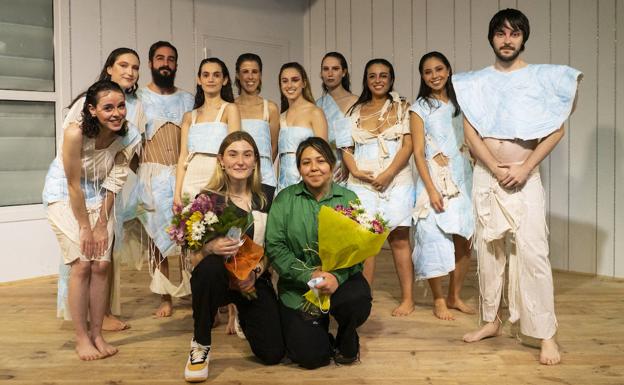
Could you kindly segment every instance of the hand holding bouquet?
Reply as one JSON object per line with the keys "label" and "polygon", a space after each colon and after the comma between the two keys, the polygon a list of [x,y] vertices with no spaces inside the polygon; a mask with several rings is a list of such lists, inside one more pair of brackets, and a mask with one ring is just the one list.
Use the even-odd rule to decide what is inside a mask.
{"label": "hand holding bouquet", "polygon": [[[360,201],[350,201],[348,206],[337,205],[334,209],[325,206],[321,207],[318,218],[318,253],[322,264],[320,270],[324,272],[331,272],[335,270],[351,267],[378,253],[389,234],[387,223],[379,214],[372,216],[366,212]],[[303,295],[308,301],[304,306],[304,311],[311,312],[317,311],[328,312],[330,304],[329,295],[325,294],[316,295],[311,289]]]}
{"label": "hand holding bouquet", "polygon": [[[174,205],[174,215],[172,222],[167,231],[171,239],[185,249],[195,252],[200,251],[205,244],[218,237],[226,237],[234,233],[243,234],[253,222],[253,218],[251,214],[240,216],[237,212],[235,206],[217,203],[217,194],[200,194],[192,201],[185,195],[182,205]],[[243,235],[239,240],[243,241],[236,254],[223,256],[226,269],[230,272],[231,286],[236,287],[233,280],[245,280],[264,255],[264,249],[255,243],[247,236]],[[247,298],[254,298],[254,290],[243,293]]]}

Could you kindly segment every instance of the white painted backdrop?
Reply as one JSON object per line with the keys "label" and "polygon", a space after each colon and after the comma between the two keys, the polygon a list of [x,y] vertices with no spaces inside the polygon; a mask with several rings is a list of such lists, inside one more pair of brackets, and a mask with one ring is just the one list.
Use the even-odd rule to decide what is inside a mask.
{"label": "white painted backdrop", "polygon": [[306,68],[311,68],[315,95],[320,95],[319,69],[322,56],[327,51],[336,50],[344,54],[350,65],[354,92],[361,91],[362,73],[366,61],[374,57],[384,57],[394,64],[396,72],[396,90],[412,101],[417,94],[419,85],[418,62],[422,55],[433,50],[442,52],[449,58],[456,72],[482,68],[493,63],[493,55],[487,40],[487,28],[491,16],[500,9],[512,7],[522,10],[531,21],[531,32],[524,56],[528,62],[566,64],[581,70],[586,75],[580,87],[580,96],[577,110],[566,126],[566,135],[550,157],[542,163],[542,172],[549,210],[547,219],[550,227],[551,261],[556,269],[624,278],[624,0],[310,0],[304,24]]}

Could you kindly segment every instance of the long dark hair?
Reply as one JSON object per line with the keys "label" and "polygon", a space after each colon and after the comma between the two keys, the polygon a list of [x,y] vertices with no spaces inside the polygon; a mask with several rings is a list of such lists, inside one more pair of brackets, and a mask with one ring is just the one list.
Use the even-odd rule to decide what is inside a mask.
{"label": "long dark hair", "polygon": [[363,76],[362,87],[362,91],[357,101],[353,105],[347,112],[347,115],[351,115],[356,108],[371,100],[372,100],[372,93],[368,87],[367,80],[368,75],[368,71],[371,66],[376,64],[380,64],[386,66],[389,70],[390,79],[391,81],[390,86],[386,95],[386,98],[391,98],[390,94],[393,90],[394,83],[395,79],[395,74],[394,69],[392,65],[388,60],[381,58],[376,58],[370,60],[366,63]]}
{"label": "long dark hair", "polygon": [[425,82],[423,78],[423,68],[426,61],[431,58],[436,58],[442,62],[447,68],[449,75],[446,81],[445,89],[447,96],[454,106],[454,111],[453,116],[458,116],[460,113],[460,107],[457,101],[456,95],[451,81],[452,75],[452,68],[447,58],[441,52],[433,51],[422,56],[419,63],[419,72],[421,77],[419,90],[417,99],[421,98],[426,101],[426,102],[432,110],[438,108],[441,104],[432,96],[432,90]]}
{"label": "long dark hair", "polygon": [[[233,89],[232,91],[231,78],[229,72],[225,63],[221,59],[214,57],[203,59],[200,63],[197,75],[200,79],[203,65],[207,63],[215,63],[220,65],[223,76],[228,79],[227,84],[222,86],[220,93],[221,98],[226,101],[231,103],[234,102]],[[205,101],[205,96],[202,87],[198,84],[196,87],[195,101],[193,109],[197,109],[203,105]]]}
{"label": "long dark hair", "polygon": [[[236,71],[235,80],[235,85],[240,96],[241,92],[241,84],[238,75],[242,63],[249,61],[257,63],[259,68],[260,74],[261,76],[263,67],[261,58],[257,55],[253,53],[242,53],[237,59],[235,65],[235,73]],[[261,90],[262,82],[262,77],[260,76],[258,87],[258,94]]]}
{"label": "long dark hair", "polygon": [[[350,87],[350,76],[347,62],[345,58],[342,54],[338,52],[333,51],[325,54],[321,62],[321,67],[322,69],[322,64],[324,60],[328,57],[332,57],[338,59],[342,68],[342,69],[346,71],[345,76],[341,80],[341,85],[346,91],[351,92]],[[325,93],[328,92],[327,86],[323,82],[322,88]]]}
{"label": "long dark hair", "polygon": [[[109,80],[101,80],[96,82],[88,88],[85,94],[85,102],[81,113],[82,115],[82,120],[81,127],[83,134],[89,138],[94,138],[100,133],[100,125],[97,116],[92,116],[89,110],[89,106],[97,107],[102,92],[110,91],[111,92],[117,92],[125,96],[124,92],[118,84]],[[127,127],[127,121],[124,121],[122,128],[115,133],[120,136],[125,136],[128,130]]]}
{"label": "long dark hair", "polygon": [[[96,81],[107,80],[111,80],[111,75],[107,71],[108,68],[113,66],[119,57],[120,56],[126,54],[131,54],[135,56],[140,61],[138,53],[134,50],[130,48],[125,47],[121,47],[115,49],[109,54],[99,75]],[[129,94],[135,96],[138,88],[138,76],[137,80],[132,88],[124,91],[125,94]],[[69,105],[68,108],[70,108],[80,99],[86,95],[86,91],[83,91],[75,97]]]}
{"label": "long dark hair", "polygon": [[287,98],[284,95],[281,89],[281,76],[284,70],[291,68],[297,70],[300,74],[305,85],[304,89],[302,91],[302,96],[308,101],[314,104],[315,102],[311,89],[311,86],[306,72],[303,66],[296,62],[290,62],[282,65],[279,72],[278,81],[278,86],[280,90],[280,96],[281,104],[280,113],[288,110],[289,106]]}

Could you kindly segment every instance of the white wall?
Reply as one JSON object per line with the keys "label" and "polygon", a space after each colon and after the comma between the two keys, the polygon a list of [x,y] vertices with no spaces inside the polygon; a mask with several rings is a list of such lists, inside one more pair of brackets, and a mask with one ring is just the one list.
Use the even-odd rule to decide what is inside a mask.
{"label": "white wall", "polygon": [[[65,108],[72,99],[95,81],[110,50],[124,46],[137,50],[141,58],[140,85],[146,85],[151,79],[147,66],[149,45],[158,40],[168,40],[178,48],[179,62],[176,84],[194,94],[197,66],[206,53],[210,56],[222,56],[233,73],[235,59],[240,52],[235,47],[267,54],[264,73],[264,95],[277,101],[277,72],[281,63],[292,60],[303,61],[303,20],[307,3],[301,0],[165,0],[55,0],[55,26],[57,105],[57,127],[60,128]],[[0,263],[0,282],[5,282],[57,273],[60,256],[57,243],[48,223],[41,205],[13,207],[0,207],[0,243],[3,247]]]}
{"label": "white wall", "polygon": [[490,17],[501,8],[514,7],[526,13],[531,23],[531,33],[524,56],[528,62],[566,64],[582,70],[585,77],[580,87],[578,108],[566,126],[566,135],[548,159],[542,163],[542,172],[549,208],[551,257],[553,268],[624,278],[624,156],[624,0],[371,0],[310,0],[304,27],[306,44],[305,63],[312,73],[315,95],[320,93],[320,81],[317,74],[322,56],[326,51],[337,50],[345,55],[350,65],[354,91],[360,92],[363,67],[369,58],[384,57],[393,62],[397,74],[396,89],[412,101],[419,88],[418,61],[422,55],[432,50],[440,51],[448,57],[457,72],[481,68],[493,63],[493,55],[487,40],[487,30]]}

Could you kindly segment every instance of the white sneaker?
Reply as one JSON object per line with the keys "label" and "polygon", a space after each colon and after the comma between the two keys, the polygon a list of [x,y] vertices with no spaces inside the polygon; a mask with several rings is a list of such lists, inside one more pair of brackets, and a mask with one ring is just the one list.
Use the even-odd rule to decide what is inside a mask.
{"label": "white sneaker", "polygon": [[205,346],[198,343],[193,339],[191,342],[191,348],[184,372],[186,382],[202,382],[206,380],[208,376],[208,370],[210,346]]}
{"label": "white sneaker", "polygon": [[235,331],[237,335],[240,339],[246,339],[246,337],[244,333],[240,324],[238,313],[235,318]]}

